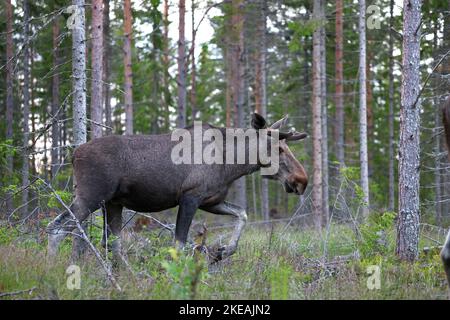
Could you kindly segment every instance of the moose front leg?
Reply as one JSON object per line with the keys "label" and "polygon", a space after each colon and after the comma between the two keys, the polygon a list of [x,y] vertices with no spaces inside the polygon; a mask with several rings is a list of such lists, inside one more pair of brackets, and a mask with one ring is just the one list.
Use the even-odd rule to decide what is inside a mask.
{"label": "moose front leg", "polygon": [[185,195],[181,197],[179,204],[179,208],[176,222],[175,235],[175,240],[178,246],[184,246],[187,240],[188,234],[189,229],[193,219],[193,217],[199,205],[199,200],[195,197]]}
{"label": "moose front leg", "polygon": [[236,251],[239,240],[243,229],[245,225],[247,220],[247,216],[246,211],[242,208],[234,204],[225,201],[221,203],[213,206],[207,207],[201,207],[201,209],[214,214],[225,215],[231,215],[237,218],[238,220],[230,240],[228,246],[223,247],[219,248],[214,261],[219,261],[231,255]]}

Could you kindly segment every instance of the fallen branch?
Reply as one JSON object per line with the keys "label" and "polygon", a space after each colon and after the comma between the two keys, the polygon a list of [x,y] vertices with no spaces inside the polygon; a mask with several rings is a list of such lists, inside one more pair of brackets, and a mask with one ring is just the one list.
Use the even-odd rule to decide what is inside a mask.
{"label": "fallen branch", "polygon": [[23,290],[11,292],[0,293],[0,298],[3,297],[18,295],[24,293],[28,293],[30,295],[36,288],[37,287],[32,287],[32,288],[25,290]]}

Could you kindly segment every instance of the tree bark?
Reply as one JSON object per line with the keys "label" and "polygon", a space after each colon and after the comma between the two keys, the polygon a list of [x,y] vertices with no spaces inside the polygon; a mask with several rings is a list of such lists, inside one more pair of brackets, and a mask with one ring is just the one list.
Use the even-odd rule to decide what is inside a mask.
{"label": "tree bark", "polygon": [[393,14],[394,0],[390,0],[390,21],[389,44],[389,124],[388,122],[389,130],[389,181],[388,204],[388,209],[392,212],[395,208],[395,191],[394,186],[395,182],[394,169],[395,156],[394,151],[394,78],[393,69],[394,65],[393,50],[393,37],[392,32],[394,19]]}
{"label": "tree bark", "polygon": [[23,0],[24,24],[23,36],[24,40],[23,72],[24,76],[23,87],[22,86],[23,92],[23,152],[22,175],[22,206],[21,211],[22,217],[26,217],[28,214],[28,200],[29,192],[27,187],[29,184],[29,152],[28,148],[29,140],[29,129],[30,107],[30,64],[29,66],[30,58],[29,33],[29,18],[30,16],[28,0]]}
{"label": "tree bark", "polygon": [[72,31],[72,59],[73,81],[73,126],[74,146],[80,145],[86,142],[87,137],[86,118],[86,49],[85,26],[85,0],[73,0],[73,5],[77,6],[77,8],[79,23],[74,25]]}
{"label": "tree bark", "polygon": [[110,87],[111,59],[110,29],[110,20],[109,16],[110,8],[110,0],[104,0],[103,21],[103,73],[103,90],[104,104],[105,126],[106,124],[105,134],[108,135],[112,134],[112,129],[113,125],[112,120],[111,99],[110,92]]}
{"label": "tree bark", "polygon": [[[326,38],[325,27],[322,25],[320,32],[321,32],[320,39],[320,60],[321,68],[320,66],[321,90],[322,128],[322,178],[323,180],[322,184],[323,190],[323,208],[322,221],[323,225],[327,225],[329,217],[329,186],[328,153],[328,143],[327,102],[326,73]],[[325,0],[322,0],[320,13],[322,22],[326,20],[325,13]]]}
{"label": "tree bark", "polygon": [[190,98],[192,117],[192,122],[196,120],[197,107],[196,104],[196,70],[195,47],[195,36],[196,38],[195,29],[195,0],[191,0],[191,27],[192,31],[191,36],[192,36],[192,40],[191,47],[192,45],[191,54],[191,87]]}
{"label": "tree bark", "polygon": [[[323,171],[322,166],[322,100],[321,90],[322,86],[321,77],[321,28],[319,27],[314,31],[313,38],[313,60],[312,71],[313,75],[312,112],[313,119],[312,126],[313,154],[313,180],[312,203],[312,207],[315,220],[315,225],[316,229],[320,230],[322,226],[323,202],[323,196],[322,175]],[[313,13],[313,17],[316,21],[320,21],[321,17],[321,0],[314,0]]]}
{"label": "tree bark", "polygon": [[359,102],[360,106],[359,115],[360,150],[361,180],[361,185],[363,196],[363,201],[362,212],[363,218],[367,217],[369,213],[369,190],[368,167],[367,133],[367,101],[366,78],[366,20],[365,16],[366,10],[365,0],[359,0],[359,87]]}
{"label": "tree bark", "polygon": [[102,80],[103,76],[103,6],[103,0],[93,0],[92,3],[92,82],[91,86],[92,90],[91,95],[91,140],[102,136],[102,115],[103,93],[103,84]]}
{"label": "tree bark", "polygon": [[420,48],[421,0],[404,0],[403,7],[403,50],[401,99],[400,114],[399,168],[399,210],[397,224],[397,240],[396,253],[401,260],[413,261],[418,258],[419,224],[420,217],[419,206],[420,150],[419,138],[420,122],[420,101],[419,97],[420,85]]}
{"label": "tree bark", "polygon": [[[266,26],[267,4],[266,0],[262,0],[261,3],[260,13],[258,27],[258,40],[259,47],[256,52],[255,79],[255,106],[256,112],[264,117],[267,117],[267,99],[266,88],[267,84],[266,69]],[[268,220],[269,218],[269,187],[267,179],[261,179],[261,207],[263,219]]]}
{"label": "tree bark", "polygon": [[336,155],[340,169],[344,166],[345,159],[344,134],[344,88],[343,65],[343,0],[336,0],[336,38],[335,61],[335,66],[336,80],[335,85],[336,123],[336,131],[335,135],[336,139]]}
{"label": "tree bark", "polygon": [[[245,126],[244,121],[244,85],[243,76],[245,72],[244,47],[244,21],[243,14],[244,0],[232,0],[232,61],[232,73],[233,71],[232,84],[233,100],[235,115],[235,127],[242,128]],[[237,204],[244,208],[247,208],[246,185],[246,180],[244,176],[235,182],[236,190],[236,198]]]}
{"label": "tree bark", "polygon": [[169,105],[170,96],[169,85],[169,45],[170,47],[169,40],[169,22],[168,17],[169,13],[169,7],[168,0],[164,0],[163,9],[164,38],[163,47],[164,45],[163,52],[163,70],[164,100],[164,104],[165,116],[164,114],[165,122],[165,131],[167,132],[170,128]]}
{"label": "tree bark", "polygon": [[[6,133],[5,138],[11,142],[13,138],[13,116],[14,111],[13,90],[14,73],[13,62],[13,8],[10,0],[6,0]],[[13,172],[13,156],[9,153],[7,156],[7,180],[12,182]],[[6,208],[6,213],[7,215],[13,211],[13,201],[11,193],[7,193]]]}
{"label": "tree bark", "polygon": [[59,19],[55,18],[53,22],[52,28],[53,46],[53,66],[54,72],[52,76],[52,98],[51,113],[53,120],[51,130],[52,143],[51,158],[51,176],[53,180],[59,170],[60,162],[60,152],[59,148],[60,142],[60,133],[59,122],[60,116],[58,110],[59,110],[60,96],[60,84],[59,73],[56,71],[60,62],[59,53],[59,49],[58,40],[60,33]]}
{"label": "tree bark", "polygon": [[132,92],[133,84],[132,77],[133,79],[132,68],[132,48],[131,44],[132,40],[132,19],[131,4],[131,0],[124,0],[124,42],[123,46],[124,54],[124,63],[125,85],[125,108],[126,118],[125,133],[129,135],[133,134],[133,99]]}
{"label": "tree bark", "polygon": [[179,28],[178,51],[177,63],[178,65],[178,108],[177,127],[182,128],[186,126],[186,68],[185,45],[185,10],[186,12],[185,4],[185,0],[179,0]]}

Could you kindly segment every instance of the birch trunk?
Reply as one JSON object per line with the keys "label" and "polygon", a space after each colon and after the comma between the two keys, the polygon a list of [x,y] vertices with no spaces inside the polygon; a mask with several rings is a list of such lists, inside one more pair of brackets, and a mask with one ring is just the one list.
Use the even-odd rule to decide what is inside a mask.
{"label": "birch trunk", "polygon": [[59,170],[60,158],[60,152],[59,148],[60,142],[60,130],[58,120],[59,122],[60,116],[58,111],[59,109],[60,98],[59,85],[60,85],[59,74],[57,71],[57,68],[60,63],[59,55],[58,40],[60,33],[59,19],[55,18],[52,28],[53,48],[53,66],[54,72],[52,76],[52,97],[51,114],[53,119],[52,123],[51,132],[52,141],[51,162],[51,176],[53,180]]}
{"label": "birch trunk", "polygon": [[132,51],[131,47],[132,37],[132,21],[131,0],[124,0],[124,42],[123,46],[124,54],[124,63],[125,85],[125,110],[126,116],[125,133],[129,135],[133,134],[133,108],[132,85],[132,77],[133,79],[132,71]]}
{"label": "birch trunk", "polygon": [[418,258],[419,225],[419,191],[420,157],[419,153],[420,105],[419,93],[420,89],[420,48],[421,0],[404,0],[403,7],[403,50],[401,99],[400,112],[399,170],[399,211],[397,223],[397,240],[396,253],[401,260],[413,261]]}
{"label": "birch trunk", "polygon": [[367,218],[369,211],[369,191],[368,168],[367,132],[367,105],[366,74],[366,20],[365,15],[366,9],[365,0],[359,0],[359,100],[360,108],[359,112],[360,142],[360,146],[361,186],[363,194],[363,201],[362,212],[363,218]]}
{"label": "birch trunk", "polygon": [[73,0],[73,5],[77,6],[78,18],[79,23],[74,25],[72,31],[72,62],[73,84],[73,124],[74,146],[80,145],[86,142],[87,137],[86,118],[86,49],[85,26],[85,0]]}
{"label": "birch trunk", "polygon": [[[322,224],[323,202],[322,171],[322,101],[321,88],[322,84],[321,79],[321,28],[316,28],[313,35],[313,60],[312,71],[313,75],[312,112],[313,119],[312,128],[313,152],[313,177],[312,206],[316,228],[320,231]],[[321,18],[321,0],[314,0],[313,17],[318,22]]]}
{"label": "birch trunk", "polygon": [[[323,183],[322,181],[323,193],[323,205],[322,222],[324,225],[328,225],[329,213],[329,188],[328,153],[328,138],[327,107],[326,73],[326,38],[325,27],[322,25],[320,32],[321,32],[320,41],[321,50],[320,57],[321,98],[322,120],[322,175]],[[326,1],[322,0],[320,13],[322,22],[325,21],[325,5]]]}
{"label": "birch trunk", "polygon": [[91,138],[94,139],[102,136],[102,114],[103,92],[103,84],[102,80],[103,76],[103,6],[103,0],[93,0],[92,3],[92,82],[91,86],[92,90],[91,95]]}

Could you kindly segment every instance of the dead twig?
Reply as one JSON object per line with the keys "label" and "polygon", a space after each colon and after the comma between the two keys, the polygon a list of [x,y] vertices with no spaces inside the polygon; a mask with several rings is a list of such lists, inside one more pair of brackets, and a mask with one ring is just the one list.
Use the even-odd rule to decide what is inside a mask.
{"label": "dead twig", "polygon": [[11,292],[0,293],[0,298],[5,297],[17,295],[24,293],[28,293],[30,295],[36,288],[37,287],[32,287],[32,288],[24,290],[17,291]]}

